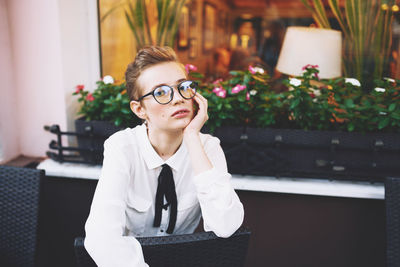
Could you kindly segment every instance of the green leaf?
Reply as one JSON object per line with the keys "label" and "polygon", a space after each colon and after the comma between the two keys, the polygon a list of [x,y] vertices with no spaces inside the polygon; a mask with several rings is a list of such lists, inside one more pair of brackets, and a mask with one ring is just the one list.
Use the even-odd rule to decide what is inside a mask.
{"label": "green leaf", "polygon": [[226,109],[232,109],[232,105],[228,103],[227,103],[224,105]]}
{"label": "green leaf", "polygon": [[190,74],[193,78],[197,78],[201,79],[204,78],[204,75],[200,73],[195,72],[191,72]]}
{"label": "green leaf", "polygon": [[323,3],[322,4],[321,0],[313,0],[316,12],[317,17],[318,17],[321,24],[322,24],[323,28],[331,28]]}
{"label": "green leaf", "polygon": [[297,98],[291,103],[290,108],[293,109],[299,105],[300,104],[300,100],[301,99]]}
{"label": "green leaf", "polygon": [[126,108],[122,108],[121,111],[122,113],[127,114],[131,114],[131,110],[130,110]]}
{"label": "green leaf", "polygon": [[102,16],[100,22],[102,22],[113,12],[117,9],[121,7],[126,4],[126,1],[121,1],[121,2],[114,5]]}
{"label": "green leaf", "polygon": [[394,111],[396,107],[396,103],[391,103],[393,104],[390,104],[388,109],[390,113],[391,112]]}
{"label": "green leaf", "polygon": [[389,118],[387,118],[383,119],[383,120],[379,122],[378,127],[378,129],[382,129],[384,128],[389,124],[390,120]]}
{"label": "green leaf", "polygon": [[250,74],[246,74],[244,77],[243,82],[245,85],[249,85],[247,84],[249,83],[251,79],[251,75]]}
{"label": "green leaf", "polygon": [[345,99],[344,103],[347,108],[354,108],[355,106],[353,100],[354,99]]}
{"label": "green leaf", "polygon": [[400,114],[393,113],[392,112],[391,117],[396,120],[400,120]]}
{"label": "green leaf", "polygon": [[355,126],[354,124],[350,122],[347,127],[348,131],[351,132],[354,130]]}
{"label": "green leaf", "polygon": [[120,126],[122,123],[122,119],[119,117],[115,119],[115,124],[116,126]]}
{"label": "green leaf", "polygon": [[137,44],[140,45],[144,42],[142,40],[137,33],[137,27],[134,23],[134,20],[130,17],[128,12],[125,11],[125,15],[129,28],[130,26],[131,31],[133,34],[135,38]]}

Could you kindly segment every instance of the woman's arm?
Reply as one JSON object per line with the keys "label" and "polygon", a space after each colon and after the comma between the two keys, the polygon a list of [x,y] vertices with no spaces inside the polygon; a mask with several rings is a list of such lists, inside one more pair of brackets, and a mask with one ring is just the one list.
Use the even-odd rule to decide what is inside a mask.
{"label": "woman's arm", "polygon": [[210,138],[206,143],[204,147],[200,139],[200,129],[208,118],[207,111],[207,100],[202,96],[197,94],[194,99],[198,103],[199,109],[197,114],[184,131],[184,141],[188,149],[195,175],[194,180],[198,193],[198,197],[202,212],[205,231],[213,231],[217,236],[224,237],[228,237],[234,233],[240,226],[243,222],[244,214],[243,206],[238,197],[231,184],[231,176],[227,171],[226,159],[221,147],[217,138]]}
{"label": "woman's arm", "polygon": [[196,115],[185,129],[183,133],[184,141],[188,149],[194,171],[196,175],[213,168],[213,166],[206,154],[200,139],[200,131],[204,124],[208,120],[207,107],[207,101],[204,97],[197,93],[194,99],[198,105],[198,111]]}
{"label": "woman's arm", "polygon": [[243,206],[231,183],[231,176],[228,172],[224,153],[217,138],[213,137],[207,140],[205,146],[205,150],[211,163],[214,167],[211,169],[195,176],[193,180],[196,186],[197,194],[201,208],[205,231],[213,231],[218,237],[229,237],[240,227],[243,222],[244,216],[244,211]]}
{"label": "woman's arm", "polygon": [[123,236],[125,228],[125,214],[127,191],[129,180],[130,169],[122,150],[118,148],[113,140],[108,139],[105,143],[104,148],[104,160],[100,178],[96,189],[88,219],[85,226],[86,235],[84,244],[86,249],[98,266],[148,266],[144,261],[142,249],[140,244],[133,236]]}

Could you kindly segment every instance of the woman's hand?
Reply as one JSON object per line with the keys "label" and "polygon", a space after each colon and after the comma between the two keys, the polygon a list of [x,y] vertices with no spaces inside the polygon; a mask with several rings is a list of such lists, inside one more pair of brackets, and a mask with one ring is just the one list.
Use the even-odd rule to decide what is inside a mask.
{"label": "woman's hand", "polygon": [[207,110],[208,106],[207,99],[198,93],[197,93],[193,99],[197,103],[198,107],[198,109],[197,113],[191,121],[186,127],[184,130],[184,136],[188,134],[194,133],[198,134],[205,123],[208,119],[208,115]]}

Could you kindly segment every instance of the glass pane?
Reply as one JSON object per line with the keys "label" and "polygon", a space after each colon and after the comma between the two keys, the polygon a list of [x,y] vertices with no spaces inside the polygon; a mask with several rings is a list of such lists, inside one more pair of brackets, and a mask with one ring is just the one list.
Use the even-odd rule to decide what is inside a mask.
{"label": "glass pane", "polygon": [[[135,33],[131,30],[125,12],[130,13],[129,7],[125,5],[115,9],[105,19],[104,17],[117,3],[112,0],[99,0],[99,13],[102,20],[100,24],[101,40],[102,73],[111,75],[117,79],[122,79],[127,64],[133,60],[136,52],[136,39],[141,38],[148,43],[160,43],[162,39],[164,44],[170,43],[177,52],[180,59],[183,63],[190,63],[198,67],[198,71],[203,73],[211,80],[221,77],[226,77],[229,70],[238,69],[246,69],[249,64],[258,65],[266,69],[271,76],[280,76],[275,69],[286,31],[289,26],[319,26],[313,18],[312,12],[299,0],[254,0],[250,1],[242,0],[190,0],[179,10],[171,15],[180,16],[176,34],[165,33],[164,39],[159,37],[165,32],[156,32],[159,27],[156,0],[132,1],[143,3],[148,25]],[[398,7],[394,5],[394,1],[388,1],[386,6],[379,4],[377,0],[360,1],[366,5],[364,11],[359,13],[364,25],[368,25],[381,14],[383,21],[388,13],[396,15],[388,20],[388,24],[393,24],[389,49],[379,57],[385,62],[382,76],[399,77],[399,63],[398,56],[400,31],[399,22]],[[340,30],[345,38],[342,28],[335,17],[327,1],[321,0],[326,11],[327,20],[332,28]],[[371,38],[384,39],[383,36],[378,36],[379,29],[375,26],[365,29],[365,34],[370,34]],[[355,52],[357,41],[346,42],[342,45],[350,51],[347,58],[351,57]],[[342,17],[346,17],[345,10],[346,0],[340,0],[338,8],[338,12]],[[364,63],[372,69],[376,66],[377,59],[371,59],[372,64]],[[370,47],[365,47],[363,58],[369,60],[366,52]],[[165,0],[164,4],[168,4],[172,1]],[[386,13],[378,13],[380,9]],[[343,66],[350,64],[346,61]],[[138,21],[131,21],[134,25]]]}
{"label": "glass pane", "polygon": [[132,61],[136,53],[136,49],[134,40],[132,34],[126,21],[123,8],[118,8],[116,9],[105,17],[108,11],[115,5],[116,1],[110,0],[99,0],[99,7],[100,29],[101,60],[102,76],[110,75],[118,81],[124,81],[124,73],[128,64]]}

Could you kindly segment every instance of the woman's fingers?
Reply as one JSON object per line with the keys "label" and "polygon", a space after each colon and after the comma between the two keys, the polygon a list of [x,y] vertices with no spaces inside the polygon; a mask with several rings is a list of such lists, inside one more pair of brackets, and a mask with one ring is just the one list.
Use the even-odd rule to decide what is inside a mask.
{"label": "woman's fingers", "polygon": [[208,119],[207,108],[207,101],[205,98],[198,94],[197,93],[193,99],[197,104],[198,105],[198,109],[197,113],[193,118],[191,122],[189,123],[185,129],[185,133],[198,132],[200,131],[204,124]]}
{"label": "woman's fingers", "polygon": [[207,106],[208,102],[208,100],[200,94],[196,94],[196,97],[197,95],[199,99]]}
{"label": "woman's fingers", "polygon": [[195,100],[198,104],[199,107],[198,116],[200,111],[201,115],[205,118],[205,121],[208,120],[208,115],[207,111],[208,105],[207,99],[206,99],[202,96],[200,94],[196,94],[195,99]]}
{"label": "woman's fingers", "polygon": [[208,104],[207,99],[205,99],[202,95],[198,94],[196,94],[195,99],[198,104],[199,104],[199,109],[201,105],[201,108],[204,110],[202,111],[207,111],[207,108]]}

